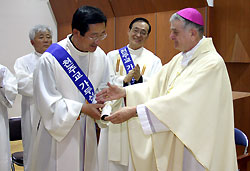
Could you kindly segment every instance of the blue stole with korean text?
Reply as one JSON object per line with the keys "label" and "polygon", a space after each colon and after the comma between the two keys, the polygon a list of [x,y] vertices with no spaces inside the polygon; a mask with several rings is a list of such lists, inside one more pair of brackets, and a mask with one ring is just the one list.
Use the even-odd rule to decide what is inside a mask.
{"label": "blue stole with korean text", "polygon": [[45,51],[51,53],[57,60],[62,67],[68,75],[75,85],[79,90],[85,98],[89,103],[93,103],[94,93],[94,88],[92,84],[87,77],[68,52],[62,47],[56,43],[53,44]]}
{"label": "blue stole with korean text", "polygon": [[[120,55],[124,66],[127,74],[128,74],[130,70],[132,70],[135,66],[133,62],[132,58],[128,49],[126,45],[125,47],[119,49],[119,53]],[[132,77],[131,84],[131,85],[135,83],[135,79],[133,78]]]}

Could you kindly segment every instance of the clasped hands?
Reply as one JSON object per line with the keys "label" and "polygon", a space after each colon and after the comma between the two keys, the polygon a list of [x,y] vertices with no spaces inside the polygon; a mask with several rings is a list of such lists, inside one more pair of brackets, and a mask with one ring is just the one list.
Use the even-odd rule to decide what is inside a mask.
{"label": "clasped hands", "polygon": [[[96,98],[97,104],[85,104],[82,106],[81,113],[83,113],[87,115],[96,120],[100,120],[101,118],[101,109],[105,106],[104,102],[125,97],[126,93],[125,94],[125,89],[119,87],[114,85],[111,85],[109,82],[108,84],[108,88],[104,89],[96,95]],[[108,117],[107,117],[104,119],[108,121]],[[111,119],[110,121],[112,122]]]}
{"label": "clasped hands", "polygon": [[138,81],[139,80],[141,76],[140,69],[139,65],[138,64],[131,70],[130,71],[126,76],[123,81],[126,83],[128,83],[132,80],[133,76],[136,81]]}
{"label": "clasped hands", "polygon": [[[114,100],[122,98],[126,96],[126,92],[124,88],[116,86],[117,85],[111,85],[109,82],[108,84],[108,88],[104,89],[96,95],[96,99],[98,103],[103,103],[107,101]],[[111,114],[110,116],[106,117],[105,118],[106,121],[110,121],[115,124],[118,124],[128,120],[132,117],[135,117],[136,115],[136,107],[124,107]]]}

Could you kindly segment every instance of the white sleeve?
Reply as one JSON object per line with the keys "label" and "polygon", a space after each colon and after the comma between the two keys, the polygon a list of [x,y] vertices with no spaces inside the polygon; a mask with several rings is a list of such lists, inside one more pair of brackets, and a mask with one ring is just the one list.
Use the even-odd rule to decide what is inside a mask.
{"label": "white sleeve", "polygon": [[35,104],[42,118],[42,122],[47,130],[53,138],[60,142],[70,131],[74,125],[78,118],[83,104],[74,100],[64,97],[62,93],[58,89],[58,84],[55,79],[55,64],[51,58],[44,57],[39,60],[37,67],[34,72],[34,96]]}
{"label": "white sleeve", "polygon": [[1,67],[1,71],[2,77],[3,78],[1,82],[2,85],[0,89],[0,100],[3,105],[9,108],[11,108],[14,103],[17,93],[17,82],[15,77],[14,76],[7,68],[0,66]]}
{"label": "white sleeve", "polygon": [[105,61],[104,59],[104,67],[103,74],[104,72],[102,80],[100,84],[96,90],[95,94],[96,92],[96,94],[102,90],[102,89],[107,88],[107,83],[110,82],[110,68],[108,59],[106,55],[104,57]]}
{"label": "white sleeve", "polygon": [[145,105],[141,104],[142,105],[138,105],[136,110],[142,127],[145,134],[151,134],[161,132],[169,131],[168,127],[166,126],[155,117],[154,115]]}
{"label": "white sleeve", "polygon": [[150,67],[150,75],[146,76],[147,75],[143,75],[143,82],[147,82],[151,77],[155,75],[161,70],[162,66],[161,60],[159,58],[155,58],[157,59],[153,62],[151,69]]}
{"label": "white sleeve", "polygon": [[18,93],[22,95],[29,96],[33,96],[33,73],[30,73],[28,70],[27,65],[26,67],[22,60],[18,59],[17,59],[15,63],[14,68],[15,71],[18,84]]}

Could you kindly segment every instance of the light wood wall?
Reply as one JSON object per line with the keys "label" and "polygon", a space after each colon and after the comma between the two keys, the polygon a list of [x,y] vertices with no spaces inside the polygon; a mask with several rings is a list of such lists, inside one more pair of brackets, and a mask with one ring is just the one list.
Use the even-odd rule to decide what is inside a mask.
{"label": "light wood wall", "polygon": [[[101,42],[100,46],[106,53],[112,50],[120,48],[128,44],[128,37],[127,33],[129,28],[128,27],[130,23],[134,18],[139,17],[143,17],[149,20],[152,30],[147,41],[146,42],[145,47],[157,55],[161,59],[163,64],[167,63],[173,56],[179,52],[174,48],[173,43],[169,38],[170,30],[170,26],[169,19],[172,14],[178,10],[185,7],[189,7],[191,5],[190,2],[181,0],[172,1],[158,0],[148,0],[144,1],[140,0],[130,0],[126,1],[122,0],[111,1],[107,0],[94,0],[84,1],[76,0],[70,3],[66,0],[59,1],[57,0],[50,0],[51,6],[55,15],[58,25],[58,40],[64,39],[66,35],[71,33],[71,20],[72,16],[76,9],[82,5],[90,5],[95,6],[101,9],[105,14],[108,17],[107,28],[106,30],[108,35],[106,39]],[[207,26],[210,21],[206,19],[207,17],[208,9],[207,5],[206,0],[201,0],[192,2],[192,7],[196,7],[203,15]]]}
{"label": "light wood wall", "polygon": [[[211,9],[210,17],[211,25],[209,26],[211,35],[213,39],[215,46],[218,51],[223,57],[226,63],[233,91],[250,92],[250,9],[249,11],[250,4],[250,0],[214,0],[214,8]],[[250,140],[250,97],[245,97],[240,99],[234,100],[235,126],[245,132]],[[248,171],[250,171],[250,163],[248,163]],[[239,149],[237,146],[237,150]]]}

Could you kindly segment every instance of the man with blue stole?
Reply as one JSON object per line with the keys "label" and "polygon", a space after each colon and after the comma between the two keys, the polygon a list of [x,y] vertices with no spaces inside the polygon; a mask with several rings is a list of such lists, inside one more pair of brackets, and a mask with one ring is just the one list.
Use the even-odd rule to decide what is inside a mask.
{"label": "man with blue stole", "polygon": [[98,45],[103,40],[106,38],[106,17],[100,9],[89,6],[82,6],[76,10],[73,16],[72,23],[72,34],[68,35],[64,40],[50,46],[42,56],[39,61],[34,74],[34,93],[36,110],[38,117],[36,124],[37,126],[33,133],[32,152],[29,164],[31,171],[67,171],[71,170],[78,171],[98,171],[97,154],[97,146],[95,120],[99,120],[101,115],[99,109],[105,106],[102,104],[95,104],[95,93],[104,87],[109,80],[109,76],[108,61],[104,52]]}
{"label": "man with blue stole", "polygon": [[173,14],[170,19],[171,27],[170,37],[174,42],[174,47],[182,52],[173,57],[171,61],[164,66],[158,74],[146,83],[139,85],[134,85],[124,88],[109,84],[109,88],[104,90],[98,94],[96,99],[100,102],[126,97],[127,106],[115,112],[105,119],[114,123],[121,123],[128,120],[128,127],[129,143],[135,170],[142,171],[237,171],[237,165],[236,152],[234,138],[234,124],[232,92],[229,78],[223,58],[219,55],[214,46],[211,38],[204,37],[204,24],[202,15],[195,8],[185,8]]}
{"label": "man with blue stole", "polygon": [[[148,20],[144,18],[139,17],[132,20],[130,24],[127,32],[128,36],[129,44],[124,47],[120,49],[111,51],[107,54],[110,64],[110,68],[111,80],[112,84],[120,86],[128,86],[139,83],[146,82],[155,75],[161,69],[162,65],[160,58],[159,58],[150,51],[143,46],[148,38],[151,31],[151,26]],[[98,160],[100,165],[102,165],[102,171],[134,171],[130,153],[128,141],[127,128],[127,122],[120,124],[114,124],[110,123],[108,127],[101,129],[100,137],[98,147]],[[126,105],[125,104],[123,99],[118,99],[120,100],[115,101],[111,108],[113,112]]]}

